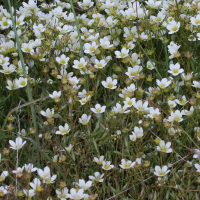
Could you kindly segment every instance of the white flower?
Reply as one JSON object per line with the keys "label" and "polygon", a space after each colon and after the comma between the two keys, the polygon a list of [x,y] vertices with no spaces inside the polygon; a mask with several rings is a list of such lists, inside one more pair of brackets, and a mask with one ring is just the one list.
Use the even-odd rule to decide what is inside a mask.
{"label": "white flower", "polygon": [[86,116],[88,115],[84,114],[80,117],[82,118],[79,118],[79,123],[81,123],[83,125],[87,125],[90,120],[91,116],[92,115]]}
{"label": "white flower", "polygon": [[7,186],[0,186],[0,192],[1,196],[3,196],[7,194],[8,190],[7,191]]}
{"label": "white flower", "polygon": [[103,161],[105,161],[104,158],[103,154],[102,156],[98,157],[100,158],[94,157],[93,161],[97,163],[98,165],[102,165]]}
{"label": "white flower", "polygon": [[171,116],[169,116],[168,121],[171,122],[179,122],[183,121],[182,114],[179,110],[177,110],[174,112],[171,111]]}
{"label": "white flower", "polygon": [[133,168],[136,162],[133,162],[129,160],[127,162],[125,159],[121,159],[121,164],[118,165],[123,169],[128,169]]}
{"label": "white flower", "polygon": [[112,78],[111,77],[107,77],[106,81],[103,81],[101,82],[104,87],[107,88],[112,89],[116,89],[117,87],[117,79],[112,80]]}
{"label": "white flower", "polygon": [[91,0],[83,0],[83,2],[77,2],[80,7],[84,10],[88,10],[90,8],[94,5],[94,1],[93,3]]}
{"label": "white flower", "polygon": [[6,18],[7,17],[3,17],[0,22],[1,29],[3,30],[8,28],[12,25],[12,21],[11,20]]}
{"label": "white flower", "polygon": [[103,161],[102,164],[102,169],[106,170],[110,170],[115,166],[111,164],[111,161]]}
{"label": "white flower", "polygon": [[66,197],[67,199],[69,194],[68,191],[69,191],[67,187],[63,188],[62,190],[58,190],[58,188],[56,191],[57,197],[62,200],[66,200]]}
{"label": "white flower", "polygon": [[38,168],[37,167],[33,167],[33,164],[31,163],[27,164],[24,165],[24,166],[27,173],[35,172]]}
{"label": "white flower", "polygon": [[122,52],[118,51],[115,51],[116,58],[124,58],[128,56],[129,55],[128,52],[129,54],[129,49],[126,49],[124,46],[121,51]]}
{"label": "white flower", "polygon": [[23,189],[23,192],[26,196],[27,197],[30,199],[32,197],[36,194],[33,189],[28,190],[28,191],[25,189]]}
{"label": "white flower", "polygon": [[24,145],[25,143],[26,145],[26,141],[23,142],[22,138],[18,137],[17,137],[15,141],[15,142],[11,140],[9,140],[9,144],[12,146],[9,148],[13,148],[11,149],[17,150],[21,149]]}
{"label": "white flower", "polygon": [[21,45],[21,49],[23,52],[33,54],[34,52],[33,46],[34,48],[33,44],[28,43],[24,43]]}
{"label": "white flower", "polygon": [[95,171],[94,176],[89,176],[89,180],[90,179],[93,181],[99,182],[103,182],[105,180],[103,179],[104,173],[102,174],[98,173],[100,172],[96,172]]}
{"label": "white flower", "polygon": [[76,69],[80,69],[84,68],[87,64],[86,60],[84,59],[86,58],[81,58],[80,61],[76,60],[74,60],[74,65],[72,67]]}
{"label": "white flower", "polygon": [[148,61],[146,65],[147,69],[150,69],[151,70],[155,68],[155,63],[150,61]]}
{"label": "white flower", "polygon": [[80,187],[80,188],[84,190],[88,190],[92,185],[92,181],[87,181],[86,183],[84,179],[79,179],[79,183],[76,184]]}
{"label": "white flower", "polygon": [[71,144],[67,147],[64,148],[66,149],[68,153],[70,153],[73,147],[73,145]]}
{"label": "white flower", "polygon": [[130,79],[132,79],[137,75],[141,72],[139,71],[142,71],[142,68],[143,70],[142,66],[136,65],[133,67],[128,67],[128,71],[125,73],[128,77],[129,76]]}
{"label": "white flower", "polygon": [[101,113],[105,112],[106,106],[101,106],[100,104],[96,104],[95,107],[96,108],[89,108],[95,113]]}
{"label": "white flower", "polygon": [[168,35],[169,34],[172,34],[178,31],[180,27],[180,22],[177,22],[173,20],[173,22],[172,20],[168,26],[167,24],[167,28],[169,31]]}
{"label": "white flower", "polygon": [[15,82],[19,89],[20,88],[25,87],[27,84],[27,78],[20,77],[20,78],[15,80]]}
{"label": "white flower", "polygon": [[151,113],[147,115],[148,117],[152,118],[152,119],[161,114],[161,113],[158,108],[154,109],[155,108],[150,108],[149,112]]}
{"label": "white flower", "polygon": [[43,183],[44,183],[48,184],[53,183],[57,176],[58,175],[54,175],[51,177],[50,173],[50,169],[47,165],[44,169],[45,170],[39,169],[37,170],[38,174],[43,181]]}
{"label": "white flower", "polygon": [[173,108],[177,105],[175,101],[173,101],[169,100],[168,103],[169,106]]}
{"label": "white flower", "polygon": [[168,172],[169,174],[170,170],[166,170],[169,168],[167,166],[163,166],[161,170],[161,167],[159,166],[155,166],[155,170],[154,174],[157,176],[165,176]]}
{"label": "white flower", "polygon": [[70,190],[70,194],[68,194],[68,198],[75,200],[79,200],[85,197],[84,190],[83,189],[79,189],[78,192],[76,189],[72,188]]}
{"label": "white flower", "polygon": [[182,69],[180,69],[180,65],[181,64],[177,63],[174,65],[175,64],[170,64],[169,68],[171,69],[167,71],[173,75],[173,76],[177,76],[179,74],[184,72],[184,70]]}
{"label": "white flower", "polygon": [[22,167],[18,167],[17,170],[13,170],[12,172],[18,176],[16,177],[19,177],[20,178],[23,174],[24,167],[20,168]]}
{"label": "white flower", "polygon": [[70,58],[65,56],[63,53],[60,57],[56,57],[56,61],[60,64],[65,65],[63,66],[67,66],[68,62]]}
{"label": "white flower", "polygon": [[16,70],[16,66],[12,64],[9,66],[3,65],[2,68],[3,66],[3,70],[0,70],[0,72],[6,75],[10,74]]}
{"label": "white flower", "polygon": [[5,87],[9,90],[14,90],[18,89],[18,85],[17,85],[15,80],[13,81],[12,81],[8,79],[7,82],[8,85]]}
{"label": "white flower", "polygon": [[180,105],[184,106],[188,101],[187,102],[186,97],[187,96],[183,95],[181,100],[175,99],[175,102]]}
{"label": "white flower", "polygon": [[54,114],[54,110],[52,107],[51,111],[48,107],[46,111],[43,111],[43,110],[39,113],[48,118],[53,118]]}
{"label": "white flower", "polygon": [[137,138],[141,138],[144,134],[143,133],[143,129],[141,126],[140,128],[136,126],[134,128],[134,132],[131,133],[134,134],[135,133],[137,137]]}
{"label": "white flower", "polygon": [[98,46],[94,40],[92,43],[93,44],[87,43],[84,44],[84,48],[85,50],[84,51],[86,54],[95,55],[95,51],[97,50]]}
{"label": "white flower", "polygon": [[97,69],[101,69],[105,67],[107,63],[104,59],[99,61],[100,60],[95,59],[95,63],[94,67]]}
{"label": "white flower", "polygon": [[42,189],[41,185],[41,181],[37,178],[35,178],[34,177],[33,182],[30,182],[30,186],[33,188],[34,192],[40,192]]}
{"label": "white flower", "polygon": [[143,104],[142,100],[139,100],[133,105],[138,111],[143,112],[149,110],[148,105],[148,101],[145,101]]}
{"label": "white flower", "polygon": [[197,88],[200,89],[200,82],[194,81],[193,80],[193,85],[192,86]]}
{"label": "white flower", "polygon": [[130,111],[131,110],[126,110],[128,107],[125,105],[122,107],[118,102],[115,107],[113,107],[112,111],[115,113],[122,113],[120,114],[125,113],[129,113]]}
{"label": "white flower", "polygon": [[165,143],[162,139],[159,144],[159,146],[157,146],[157,150],[163,152],[167,153],[171,153],[172,152],[172,148],[170,148],[171,144],[171,142],[167,142],[165,145]]}
{"label": "white flower", "polygon": [[200,14],[196,15],[195,17],[191,17],[190,19],[191,23],[192,24],[196,26],[199,26],[200,24]]}
{"label": "white flower", "polygon": [[156,80],[157,85],[162,89],[166,88],[167,87],[171,84],[171,80],[168,81],[167,78],[163,78],[161,81],[157,79]]}
{"label": "white flower", "polygon": [[129,136],[130,140],[134,141],[132,142],[136,141],[137,137],[137,136],[133,131],[131,136],[130,134]]}
{"label": "white flower", "polygon": [[174,135],[177,131],[172,127],[168,129],[168,133],[171,135]]}
{"label": "white flower", "polygon": [[56,134],[64,135],[68,133],[70,133],[68,132],[72,129],[69,129],[69,126],[66,122],[64,126],[64,127],[60,125],[59,127],[59,131],[56,131],[55,135]]}
{"label": "white flower", "polygon": [[130,107],[134,105],[136,101],[136,99],[135,98],[131,98],[127,97],[126,96],[125,101],[123,101],[125,105],[125,106]]}
{"label": "white flower", "polygon": [[49,98],[50,97],[53,99],[59,99],[61,95],[61,91],[55,91],[51,94],[49,94]]}
{"label": "white flower", "polygon": [[8,175],[9,174],[8,171],[3,171],[1,175],[0,176],[0,182],[3,182]]}

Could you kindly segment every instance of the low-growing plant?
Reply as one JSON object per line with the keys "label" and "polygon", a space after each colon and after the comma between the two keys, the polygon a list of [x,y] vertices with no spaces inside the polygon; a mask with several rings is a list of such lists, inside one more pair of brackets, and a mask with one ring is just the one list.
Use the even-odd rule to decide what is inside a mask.
{"label": "low-growing plant", "polygon": [[0,197],[5,200],[18,199],[49,200],[53,199],[94,200],[106,200],[115,199],[123,200],[190,199],[199,199],[200,179],[200,127],[199,123],[200,117],[200,76],[199,72],[200,66],[200,0],[163,0],[159,1],[153,0],[144,1],[140,0],[86,0],[80,1],[72,0],[47,2],[30,0],[25,2],[8,0],[4,2],[4,7],[0,5],[0,87],[0,123],[1,127],[0,162]]}

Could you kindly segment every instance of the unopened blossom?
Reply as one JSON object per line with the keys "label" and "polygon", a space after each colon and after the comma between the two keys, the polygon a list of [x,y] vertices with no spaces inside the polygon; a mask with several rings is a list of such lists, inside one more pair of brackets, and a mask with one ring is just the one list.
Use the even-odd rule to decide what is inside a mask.
{"label": "unopened blossom", "polygon": [[103,161],[102,164],[102,169],[106,170],[110,170],[115,166],[111,164],[111,161]]}
{"label": "unopened blossom", "polygon": [[177,22],[173,20],[173,21],[168,24],[170,25],[167,25],[167,29],[169,30],[168,34],[172,34],[178,31],[180,27],[180,22]]}
{"label": "unopened blossom", "polygon": [[118,165],[123,169],[129,169],[134,167],[135,164],[136,163],[129,160],[127,162],[125,159],[121,159],[121,164]]}
{"label": "unopened blossom", "polygon": [[104,173],[102,174],[98,173],[100,172],[96,172],[95,171],[94,176],[89,176],[89,180],[90,179],[93,181],[99,182],[103,182],[105,180],[103,179]]}
{"label": "unopened blossom", "polygon": [[66,187],[62,189],[57,189],[56,192],[58,198],[62,200],[66,200],[68,198],[69,192],[68,194],[69,191],[67,187]]}
{"label": "unopened blossom", "polygon": [[165,143],[162,139],[159,144],[159,146],[157,146],[157,150],[165,153],[171,153],[172,152],[172,148],[170,148],[171,144],[171,142],[167,142],[165,145]]}
{"label": "unopened blossom", "polygon": [[40,113],[41,114],[44,116],[48,118],[53,118],[54,114],[54,109],[53,108],[51,109],[47,108],[47,110],[45,111],[42,110]]}
{"label": "unopened blossom", "polygon": [[170,64],[169,68],[171,69],[167,71],[172,74],[174,76],[178,76],[176,75],[180,74],[184,72],[184,70],[180,68],[180,64],[178,63],[177,62],[174,66],[174,64]]}
{"label": "unopened blossom", "polygon": [[100,104],[96,104],[95,107],[96,108],[89,108],[95,113],[101,113],[105,112],[106,106],[101,106]]}
{"label": "unopened blossom", "polygon": [[144,134],[143,132],[143,128],[141,127],[139,127],[135,126],[134,129],[134,133],[132,130],[132,134],[134,134],[135,133],[137,137],[137,138],[141,138]]}
{"label": "unopened blossom", "polygon": [[66,135],[64,134],[70,133],[68,132],[72,129],[70,129],[68,124],[66,122],[64,126],[59,125],[61,126],[59,126],[59,131],[55,131],[57,132],[54,134]]}
{"label": "unopened blossom", "polygon": [[112,80],[112,78],[111,77],[107,77],[106,81],[103,81],[101,82],[104,87],[110,89],[116,89],[117,87],[117,79]]}
{"label": "unopened blossom", "polygon": [[163,78],[161,81],[157,79],[156,80],[157,85],[162,89],[166,88],[167,87],[171,84],[171,80],[168,81],[167,78]]}
{"label": "unopened blossom", "polygon": [[93,161],[97,163],[98,165],[102,165],[103,161],[105,161],[104,158],[103,154],[102,156],[98,157],[100,158],[94,157]]}
{"label": "unopened blossom", "polygon": [[77,184],[80,188],[84,190],[88,190],[92,185],[92,181],[87,181],[86,183],[84,179],[79,179],[79,182]]}
{"label": "unopened blossom", "polygon": [[83,125],[87,125],[90,120],[91,116],[92,115],[86,116],[88,115],[84,114],[80,117],[82,118],[79,118],[79,123],[81,123]]}
{"label": "unopened blossom", "polygon": [[162,168],[159,166],[155,166],[155,170],[154,174],[157,176],[165,176],[166,174],[170,172],[170,170],[166,170],[169,168],[167,166],[163,166]]}
{"label": "unopened blossom", "polygon": [[124,46],[121,51],[122,52],[118,51],[115,51],[116,58],[124,58],[128,56],[129,55],[128,52],[129,54],[129,49],[126,49]]}
{"label": "unopened blossom", "polygon": [[70,189],[70,194],[68,194],[68,198],[75,200],[80,200],[85,197],[84,190],[83,189],[79,189],[77,190],[73,188]]}
{"label": "unopened blossom", "polygon": [[11,148],[15,150],[18,150],[22,148],[26,143],[26,141],[23,142],[22,138],[18,137],[15,139],[15,142],[11,140],[9,140],[9,144],[11,145],[10,149]]}
{"label": "unopened blossom", "polygon": [[182,114],[179,110],[177,110],[174,112],[171,111],[171,115],[168,117],[168,121],[171,122],[179,122],[183,121]]}

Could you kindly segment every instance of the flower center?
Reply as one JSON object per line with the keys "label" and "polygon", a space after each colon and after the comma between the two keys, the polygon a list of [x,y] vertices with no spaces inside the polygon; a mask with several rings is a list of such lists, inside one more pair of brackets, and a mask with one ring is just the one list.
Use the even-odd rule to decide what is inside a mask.
{"label": "flower center", "polygon": [[8,26],[9,25],[7,21],[5,21],[1,24],[3,24],[3,26]]}
{"label": "flower center", "polygon": [[160,151],[166,152],[167,150],[167,148],[166,147],[162,147],[161,146]]}
{"label": "flower center", "polygon": [[63,58],[62,60],[61,58],[60,63],[64,65],[65,63],[66,65],[66,62]]}
{"label": "flower center", "polygon": [[174,32],[178,30],[178,28],[179,27],[175,26],[173,27],[172,28],[172,29]]}
{"label": "flower center", "polygon": [[196,25],[199,25],[200,24],[200,20],[198,19],[196,19],[195,22]]}
{"label": "flower center", "polygon": [[104,168],[106,169],[110,169],[110,165],[109,164],[105,164]]}
{"label": "flower center", "polygon": [[120,57],[125,57],[126,55],[126,53],[120,53]]}
{"label": "flower center", "polygon": [[27,81],[23,80],[21,82],[20,80],[20,85],[25,86],[26,86],[26,82]]}
{"label": "flower center", "polygon": [[180,71],[177,69],[173,69],[172,72],[174,73],[178,73]]}
{"label": "flower center", "polygon": [[160,88],[165,88],[166,85],[163,83],[161,83],[160,86]]}
{"label": "flower center", "polygon": [[26,51],[24,52],[29,52],[30,54],[31,50],[30,47],[26,47],[24,50]]}
{"label": "flower center", "polygon": [[111,89],[113,86],[113,82],[112,84],[111,82],[107,84],[107,87]]}
{"label": "flower center", "polygon": [[97,108],[96,111],[98,113],[102,112],[101,111],[101,108]]}

